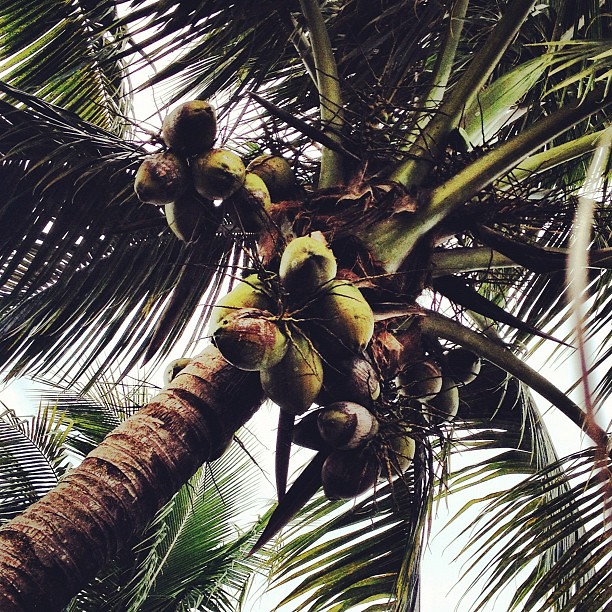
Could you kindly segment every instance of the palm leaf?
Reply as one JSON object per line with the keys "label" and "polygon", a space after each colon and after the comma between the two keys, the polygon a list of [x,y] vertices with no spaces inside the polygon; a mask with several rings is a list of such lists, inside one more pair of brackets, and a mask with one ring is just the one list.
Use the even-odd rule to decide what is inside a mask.
{"label": "palm leaf", "polygon": [[[242,447],[236,444],[222,458],[201,468],[194,476],[158,514],[141,538],[115,561],[71,602],[69,610],[142,610],[188,610],[197,607],[207,611],[230,612],[237,609],[237,602],[257,565],[255,559],[246,559],[247,553],[265,523],[266,517],[248,529],[241,532],[234,523],[236,510],[247,511],[251,509],[246,500],[254,500],[257,483],[253,477],[254,463],[246,458]],[[253,446],[253,440],[247,440],[249,446]]]}
{"label": "palm leaf", "polygon": [[0,502],[0,521],[6,522],[22,512],[30,505],[56,486],[60,478],[69,466],[66,453],[65,442],[72,423],[54,407],[41,407],[36,416],[28,420],[21,420],[7,412],[0,420],[0,461],[2,465],[2,488]]}
{"label": "palm leaf", "polygon": [[159,209],[136,202],[132,186],[135,168],[143,154],[141,149],[63,111],[13,89],[2,88],[29,106],[29,110],[5,106],[0,144],[6,154],[0,169],[5,180],[11,180],[12,189],[4,193],[0,207],[0,223],[11,232],[4,235],[0,274],[3,289],[0,295],[0,343],[5,366],[10,365],[13,375],[27,369],[40,374],[58,367],[58,357],[73,354],[70,375],[78,377],[105,352],[100,369],[128,355],[135,361],[143,356],[151,339],[150,326],[159,316],[182,268],[199,269],[199,273],[173,315],[175,325],[160,338],[157,334],[156,357],[166,354],[185,327],[211,284],[213,291],[220,280],[219,267],[229,260],[231,240],[212,225],[199,242],[183,246],[170,232]]}
{"label": "palm leaf", "polygon": [[15,87],[75,113],[88,121],[119,135],[123,134],[130,127],[126,117],[131,102],[125,88],[126,65],[117,57],[126,43],[126,32],[117,22],[116,6],[112,3],[70,2],[0,2],[0,68],[4,81]]}

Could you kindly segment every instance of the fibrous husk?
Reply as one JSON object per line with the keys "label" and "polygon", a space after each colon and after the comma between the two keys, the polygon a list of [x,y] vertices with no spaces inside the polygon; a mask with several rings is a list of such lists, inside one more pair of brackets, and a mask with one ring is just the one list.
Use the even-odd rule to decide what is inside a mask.
{"label": "fibrous husk", "polygon": [[321,476],[324,492],[327,498],[331,500],[352,498],[370,489],[375,484],[380,472],[380,464],[375,455],[366,449],[346,450],[348,451],[335,450],[326,458],[321,471]]}
{"label": "fibrous husk", "polygon": [[194,185],[197,192],[204,197],[213,200],[227,198],[237,192],[244,184],[246,171],[241,158],[233,152],[223,149],[212,149],[193,158],[191,163]]}
{"label": "fibrous husk", "polygon": [[398,375],[396,379],[397,390],[400,395],[422,401],[426,401],[431,399],[442,390],[442,371],[438,365],[431,361],[427,360],[423,360],[407,365]]}
{"label": "fibrous husk", "polygon": [[215,140],[217,127],[215,108],[209,103],[202,100],[192,100],[179,105],[166,116],[163,122],[161,135],[167,146],[184,155],[190,156],[209,150],[213,145]]}
{"label": "fibrous husk", "polygon": [[134,188],[136,195],[142,202],[157,205],[163,205],[175,200],[186,190],[188,183],[188,171],[186,163],[171,151],[149,155],[140,165],[135,175]]}
{"label": "fibrous husk", "polygon": [[313,294],[322,286],[334,279],[337,272],[337,265],[335,257],[323,239],[315,236],[303,236],[292,240],[285,249],[282,255],[279,268],[279,276],[284,287],[294,296],[308,296]]}
{"label": "fibrous husk", "polygon": [[220,321],[231,313],[243,308],[256,308],[273,312],[275,311],[275,303],[270,294],[264,282],[259,278],[257,274],[252,274],[242,280],[227,294],[218,300],[212,309],[209,321],[208,333],[212,335],[218,326]]}
{"label": "fibrous husk", "polygon": [[319,393],[323,382],[323,368],[321,358],[315,350],[308,338],[296,329],[290,335],[287,351],[283,359],[276,365],[261,371],[261,380],[262,386],[268,397],[282,409],[293,414],[302,414],[311,406]]}
{"label": "fibrous husk", "polygon": [[481,366],[481,360],[479,356],[471,350],[460,347],[447,351],[445,356],[446,360],[445,367],[445,372],[457,381],[463,384],[468,384],[474,381],[480,372]]}
{"label": "fibrous husk", "polygon": [[344,401],[331,404],[320,411],[318,415],[318,427],[322,438],[333,448],[345,450],[361,448],[378,433],[379,426],[378,418],[362,405],[352,402]]}
{"label": "fibrous husk", "polygon": [[289,195],[292,190],[295,186],[295,176],[287,160],[280,156],[268,155],[261,155],[252,160],[247,167],[247,171],[255,174],[262,178],[266,185],[273,201],[278,201]]}
{"label": "fibrous husk", "polygon": [[164,371],[163,378],[164,386],[166,386],[177,376],[179,372],[183,369],[191,362],[191,358],[182,357],[173,360],[167,365]]}
{"label": "fibrous husk", "polygon": [[176,199],[176,200],[165,205],[164,210],[168,226],[178,239],[187,243],[192,242],[198,239],[207,225],[219,225],[221,218],[220,212],[210,200],[202,200],[194,191],[188,191]]}
{"label": "fibrous husk", "polygon": [[371,308],[359,289],[347,281],[335,280],[327,284],[313,304],[312,310],[313,328],[317,331],[316,338],[328,349],[332,351],[339,348],[347,350],[352,354],[359,354],[364,351],[371,339],[374,331],[374,316]]}
{"label": "fibrous husk", "polygon": [[362,356],[356,355],[347,358],[336,360],[329,364],[325,364],[324,386],[318,399],[319,403],[330,403],[338,401],[352,401],[367,407],[379,398],[381,390],[380,382],[377,372],[369,361]]}
{"label": "fibrous husk", "polygon": [[288,348],[288,339],[279,327],[277,317],[267,311],[254,308],[243,308],[229,314],[220,321],[213,335],[213,341],[225,359],[237,368],[248,371],[256,371],[274,366],[282,360]]}

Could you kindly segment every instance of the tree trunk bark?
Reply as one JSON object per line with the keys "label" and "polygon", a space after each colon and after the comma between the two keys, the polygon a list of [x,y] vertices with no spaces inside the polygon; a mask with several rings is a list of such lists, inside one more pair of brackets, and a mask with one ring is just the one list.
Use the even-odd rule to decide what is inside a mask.
{"label": "tree trunk bark", "polygon": [[234,432],[254,414],[263,398],[257,374],[238,370],[228,364],[214,347],[209,347],[188,365],[174,381],[136,414],[117,428],[76,468],[67,474],[56,488],[0,530],[0,609],[4,612],[59,611],[135,534],[140,533],[154,515],[196,471],[202,463],[219,457],[231,442]]}

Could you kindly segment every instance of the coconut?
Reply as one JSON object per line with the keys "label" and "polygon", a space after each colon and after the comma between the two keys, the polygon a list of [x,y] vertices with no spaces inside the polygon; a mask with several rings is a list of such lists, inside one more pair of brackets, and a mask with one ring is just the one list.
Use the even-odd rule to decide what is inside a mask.
{"label": "coconut", "polygon": [[316,336],[328,350],[336,350],[342,348],[354,354],[362,353],[372,338],[374,330],[374,316],[371,308],[359,289],[347,281],[339,280],[334,280],[327,285],[313,304],[312,313],[313,323],[320,333]]}
{"label": "coconut", "polygon": [[380,396],[381,389],[380,382],[377,372],[368,360],[357,355],[344,359],[334,360],[333,364],[325,364],[324,385],[320,395],[318,401],[325,404],[345,400],[368,406]]}
{"label": "coconut", "polygon": [[410,429],[406,428],[401,432],[394,432],[388,436],[389,446],[387,451],[389,460],[391,467],[396,474],[402,474],[407,471],[414,458],[416,447],[416,443],[414,439],[410,434]]}
{"label": "coconut", "polygon": [[212,147],[215,141],[217,125],[215,108],[207,102],[202,100],[192,100],[176,107],[166,116],[163,122],[161,136],[167,146],[184,155],[190,156],[206,151]]}
{"label": "coconut", "polygon": [[169,385],[172,380],[177,376],[179,372],[183,369],[191,362],[190,358],[183,357],[172,360],[167,366],[164,371],[163,376],[164,386]]}
{"label": "coconut", "polygon": [[293,443],[303,447],[318,451],[328,449],[329,445],[325,442],[321,436],[318,425],[318,417],[322,409],[318,409],[306,413],[300,420],[295,423],[292,436],[293,438]]}
{"label": "coconut", "polygon": [[261,155],[252,160],[247,167],[247,171],[262,178],[268,189],[273,201],[278,201],[289,194],[295,186],[295,176],[288,162],[283,157],[271,155]]}
{"label": "coconut", "polygon": [[336,260],[332,252],[324,241],[313,236],[303,236],[292,240],[285,249],[282,255],[279,268],[279,276],[284,287],[294,296],[307,296],[313,294],[322,286],[334,279],[337,272],[337,265]]}
{"label": "coconut", "polygon": [[188,171],[186,163],[172,152],[168,151],[147,156],[136,171],[134,186],[135,193],[142,202],[158,205],[163,205],[177,199],[185,190],[188,184]]}
{"label": "coconut", "polygon": [[361,405],[353,402],[344,401],[331,404],[322,409],[318,415],[318,426],[322,439],[334,448],[344,450],[354,449],[362,447],[378,433],[379,426],[378,420],[368,409]]}
{"label": "coconut", "polygon": [[442,376],[442,387],[439,393],[429,400],[428,404],[431,408],[430,414],[432,421],[437,423],[453,419],[458,412],[460,399],[458,388],[458,384],[453,378],[446,376]]}
{"label": "coconut", "polygon": [[367,449],[356,449],[347,451],[337,450],[331,452],[324,462],[321,471],[322,484],[326,497],[331,500],[344,499],[350,499],[368,490],[375,484],[380,472],[380,465],[377,458]]}
{"label": "coconut", "polygon": [[470,350],[460,347],[448,351],[445,356],[446,360],[445,367],[445,372],[457,381],[463,384],[468,384],[474,381],[480,372],[481,366],[481,359],[477,354]]}
{"label": "coconut", "polygon": [[438,365],[429,360],[424,360],[407,365],[398,375],[396,379],[397,390],[400,395],[422,401],[426,401],[433,398],[442,388],[442,372]]}
{"label": "coconut", "polygon": [[315,350],[308,338],[296,330],[291,334],[288,349],[283,359],[276,365],[261,371],[261,384],[268,397],[282,409],[293,414],[301,414],[309,408],[319,393],[322,385],[323,377],[323,370],[321,358]]}
{"label": "coconut", "polygon": [[231,313],[243,308],[256,308],[269,311],[274,312],[275,308],[274,301],[267,290],[264,282],[259,278],[257,274],[253,274],[248,276],[241,281],[227,294],[218,300],[212,310],[209,321],[209,334],[213,334],[222,319]]}
{"label": "coconut", "polygon": [[225,359],[239,369],[250,371],[256,371],[274,366],[279,363],[287,351],[288,345],[287,337],[280,329],[273,314],[264,310],[253,308],[245,308],[232,312],[222,319],[213,334],[213,341]]}
{"label": "coconut", "polygon": [[220,149],[213,149],[195,157],[191,161],[191,165],[195,189],[200,195],[211,200],[227,198],[238,191],[245,181],[245,167],[240,157],[231,151]]}
{"label": "coconut", "polygon": [[205,227],[213,224],[217,227],[220,221],[221,216],[218,211],[210,201],[203,201],[194,191],[188,191],[174,201],[165,205],[164,210],[167,223],[172,232],[182,241],[189,243],[198,239],[202,234]]}
{"label": "coconut", "polygon": [[231,199],[231,204],[233,204],[233,211],[238,219],[243,230],[253,232],[258,232],[265,227],[270,208],[272,204],[269,192],[263,180],[255,174],[247,171],[244,184]]}

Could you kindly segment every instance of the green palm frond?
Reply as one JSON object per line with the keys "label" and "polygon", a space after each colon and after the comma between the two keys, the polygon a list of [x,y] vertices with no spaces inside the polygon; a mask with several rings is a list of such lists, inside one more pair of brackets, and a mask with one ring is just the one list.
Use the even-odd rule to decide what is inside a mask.
{"label": "green palm frond", "polygon": [[117,21],[116,6],[112,3],[96,3],[82,1],[66,2],[57,1],[47,2],[34,1],[18,2],[9,1],[0,3],[0,70],[3,80],[8,84],[75,113],[84,119],[121,136],[130,128],[127,118],[131,100],[126,89],[126,65],[118,56],[127,43],[126,31]]}
{"label": "green palm frond", "polygon": [[13,416],[9,410],[0,419],[0,459],[2,478],[0,501],[0,521],[6,522],[22,512],[30,505],[56,486],[60,478],[69,466],[66,453],[65,442],[70,430],[71,422],[54,407],[41,407],[35,417],[23,420]]}
{"label": "green palm frond", "polygon": [[[35,373],[49,372],[69,355],[73,355],[69,376],[77,377],[87,371],[92,363],[104,355],[100,371],[129,354],[133,362],[141,358],[155,337],[157,357],[170,349],[202,302],[209,286],[214,290],[221,279],[219,272],[229,261],[232,241],[211,223],[208,236],[186,246],[173,237],[159,208],[138,203],[133,192],[134,171],[145,153],[141,148],[53,106],[5,86],[0,87],[30,107],[22,109],[1,103],[4,110],[0,135],[0,148],[5,154],[0,170],[10,190],[5,191],[0,205],[2,256],[0,263],[0,309],[3,321],[0,330],[1,353],[14,374],[28,368]],[[192,282],[173,313],[174,325],[161,339],[152,329],[184,268],[191,270]]]}
{"label": "green palm frond", "polygon": [[293,524],[281,537],[277,548],[270,552],[271,556],[273,587],[293,589],[279,604],[280,608],[308,610],[350,610],[352,606],[363,605],[366,610],[386,609],[395,602],[399,609],[413,609],[418,599],[420,559],[427,532],[427,516],[433,496],[433,482],[427,475],[432,461],[431,448],[420,445],[412,468],[391,483],[381,480],[374,492],[359,500],[347,502],[330,502],[320,493],[298,514]]}
{"label": "green palm frond", "polygon": [[611,600],[612,578],[609,571],[609,534],[602,502],[610,485],[609,469],[604,467],[593,469],[595,457],[591,449],[564,458],[493,499],[469,528],[475,531],[466,547],[475,561],[468,571],[477,577],[469,588],[475,592],[482,579],[486,583],[475,603],[475,610],[485,609],[503,586],[510,586],[515,592],[510,609],[533,610],[574,610],[586,601],[592,610],[606,609]]}
{"label": "green palm frond", "polygon": [[[257,566],[257,560],[245,557],[266,522],[267,516],[242,531],[235,523],[236,510],[249,512],[256,498],[257,480],[253,478],[256,467],[240,445],[234,444],[222,458],[201,468],[171,501],[161,510],[140,539],[116,560],[90,585],[73,600],[68,609],[73,611],[97,609],[134,611],[144,609],[152,611],[200,609],[213,612],[233,612],[241,595]],[[253,442],[243,432],[240,439],[257,455]]]}

